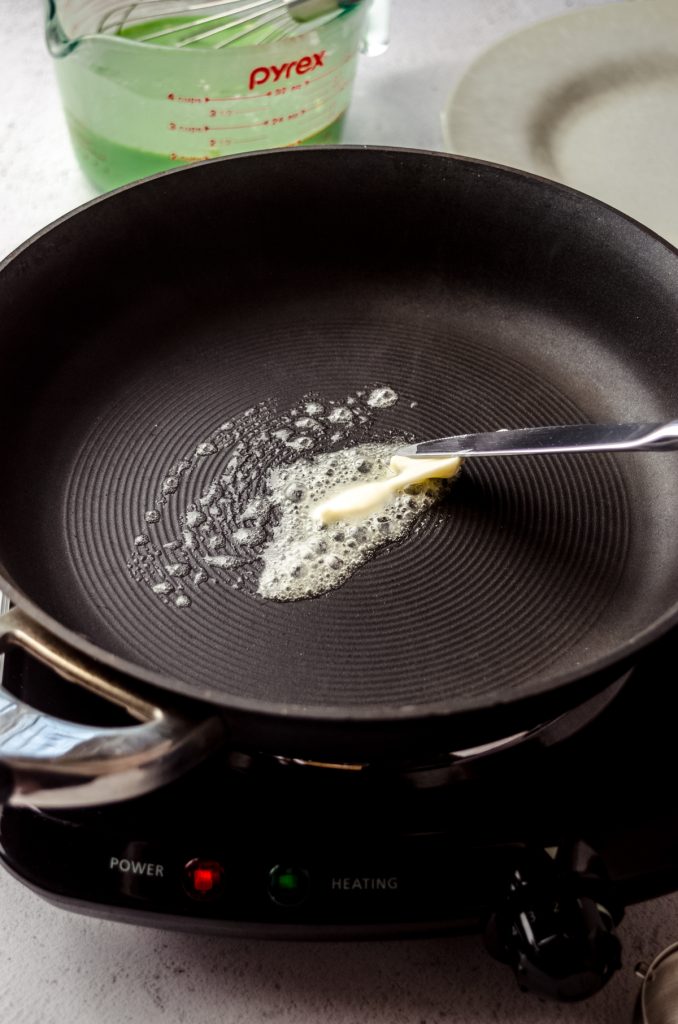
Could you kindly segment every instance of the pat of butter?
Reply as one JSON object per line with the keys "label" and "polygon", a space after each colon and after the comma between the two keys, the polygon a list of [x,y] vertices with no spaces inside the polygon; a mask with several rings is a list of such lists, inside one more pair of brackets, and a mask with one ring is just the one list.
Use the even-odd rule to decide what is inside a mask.
{"label": "pat of butter", "polygon": [[408,486],[433,478],[451,478],[458,472],[462,461],[458,456],[415,458],[395,455],[390,461],[391,476],[383,480],[358,485],[339,491],[313,509],[311,515],[318,521],[328,524],[341,520],[364,518],[383,508],[394,493]]}

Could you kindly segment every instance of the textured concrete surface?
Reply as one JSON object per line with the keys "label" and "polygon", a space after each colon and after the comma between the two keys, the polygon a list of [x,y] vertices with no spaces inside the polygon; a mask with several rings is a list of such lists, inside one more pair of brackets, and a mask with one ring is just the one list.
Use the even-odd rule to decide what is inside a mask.
{"label": "textured concrete surface", "polygon": [[2,873],[0,879],[0,1017],[4,1024],[157,1024],[168,1021],[198,1024],[406,1024],[629,1024],[639,983],[632,970],[639,959],[649,959],[678,936],[678,895],[629,910],[621,928],[625,966],[602,993],[586,1003],[570,1006],[548,1004],[518,992],[510,972],[488,959],[479,938],[330,944],[240,941],[172,933],[83,918],[55,909]]}

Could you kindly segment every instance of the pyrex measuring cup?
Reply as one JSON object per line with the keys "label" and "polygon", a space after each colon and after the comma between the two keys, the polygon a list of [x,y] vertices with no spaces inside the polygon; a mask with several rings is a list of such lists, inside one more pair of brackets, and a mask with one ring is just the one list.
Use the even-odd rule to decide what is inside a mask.
{"label": "pyrex measuring cup", "polygon": [[[219,156],[278,146],[339,141],[345,112],[348,108],[369,2],[349,7],[333,19],[274,42],[252,42],[256,34],[216,49],[198,44],[176,49],[167,35],[143,43],[138,22],[113,35],[101,29],[117,0],[47,0],[47,41],[55,63],[64,108],[76,156],[84,172],[99,189],[106,190],[167,168]],[[152,27],[171,25],[172,2],[161,6],[171,13],[160,22],[156,16]]]}

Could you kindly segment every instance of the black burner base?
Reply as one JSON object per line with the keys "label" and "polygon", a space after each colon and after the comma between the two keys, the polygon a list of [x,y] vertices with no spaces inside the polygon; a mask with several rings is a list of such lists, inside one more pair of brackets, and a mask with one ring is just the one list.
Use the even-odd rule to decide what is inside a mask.
{"label": "black burner base", "polygon": [[622,906],[678,889],[678,817],[673,808],[675,765],[670,685],[662,672],[670,644],[665,640],[662,650],[647,656],[620,693],[596,719],[570,737],[546,747],[534,739],[478,761],[479,766],[495,764],[496,770],[469,770],[469,763],[454,761],[420,768],[385,766],[346,771],[222,751],[177,782],[152,795],[98,810],[44,813],[6,807],[0,821],[0,853],[7,867],[21,880],[62,905],[130,921],[262,935],[331,938],[480,929],[495,907],[523,851],[584,841],[601,855],[617,902]]}

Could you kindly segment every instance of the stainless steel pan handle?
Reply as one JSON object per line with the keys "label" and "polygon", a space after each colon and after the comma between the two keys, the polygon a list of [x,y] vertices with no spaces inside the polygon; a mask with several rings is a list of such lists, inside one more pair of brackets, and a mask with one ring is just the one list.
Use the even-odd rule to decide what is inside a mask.
{"label": "stainless steel pan handle", "polygon": [[54,637],[16,607],[0,617],[0,653],[16,645],[64,677],[126,709],[140,724],[115,729],[72,723],[34,709],[0,688],[0,802],[40,808],[81,807],[112,803],[148,792],[181,775],[219,743],[225,727],[217,716],[197,720],[161,708],[127,691],[111,672]]}

